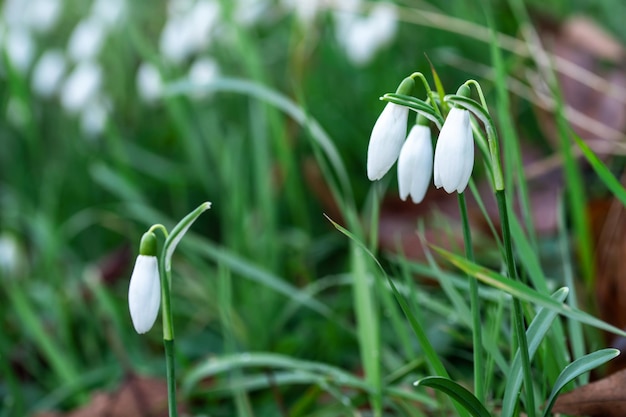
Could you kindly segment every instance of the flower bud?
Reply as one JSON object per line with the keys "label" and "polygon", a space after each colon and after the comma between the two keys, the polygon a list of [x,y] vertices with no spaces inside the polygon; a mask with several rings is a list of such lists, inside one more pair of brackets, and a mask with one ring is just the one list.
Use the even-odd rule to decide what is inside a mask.
{"label": "flower bud", "polygon": [[151,329],[155,322],[159,311],[161,294],[158,260],[156,256],[157,248],[156,241],[156,237],[153,232],[148,232],[143,235],[140,245],[140,253],[137,258],[131,277],[129,286],[128,299],[130,313],[132,322],[137,333],[141,334],[145,333]]}

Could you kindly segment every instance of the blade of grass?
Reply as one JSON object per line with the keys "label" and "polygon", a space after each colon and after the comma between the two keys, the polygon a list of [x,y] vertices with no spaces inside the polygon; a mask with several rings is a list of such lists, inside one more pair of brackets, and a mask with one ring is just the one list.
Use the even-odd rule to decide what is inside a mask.
{"label": "blade of grass", "polygon": [[544,410],[543,417],[548,417],[559,393],[566,385],[580,375],[600,366],[616,357],[621,353],[616,349],[604,349],[602,350],[591,353],[579,358],[564,368],[554,385]]}
{"label": "blade of grass", "polygon": [[472,274],[477,278],[487,284],[500,289],[516,298],[541,306],[551,309],[566,317],[618,335],[626,337],[626,332],[620,329],[594,317],[580,310],[571,308],[570,306],[556,301],[549,296],[536,291],[526,285],[478,265],[469,262],[464,258],[460,257],[441,248],[435,248],[435,250],[464,272]]}

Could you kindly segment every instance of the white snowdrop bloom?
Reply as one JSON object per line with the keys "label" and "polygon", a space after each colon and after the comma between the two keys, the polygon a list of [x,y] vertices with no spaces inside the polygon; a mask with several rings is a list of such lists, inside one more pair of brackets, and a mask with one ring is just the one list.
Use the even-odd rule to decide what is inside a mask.
{"label": "white snowdrop bloom", "polygon": [[16,26],[12,27],[9,27],[5,36],[4,40],[7,56],[14,68],[21,73],[25,73],[29,68],[32,62],[35,52],[35,45],[31,33],[23,26]]}
{"label": "white snowdrop bloom", "polygon": [[194,48],[194,52],[199,51],[209,43],[211,39],[211,30],[216,26],[221,14],[219,3],[215,1],[205,0],[198,0],[188,14],[188,23],[192,29],[192,35],[190,40]]}
{"label": "white snowdrop bloom", "polygon": [[106,36],[105,28],[102,22],[98,19],[91,17],[78,23],[70,36],[67,49],[69,56],[76,62],[94,59],[100,52]]}
{"label": "white snowdrop bloom", "polygon": [[61,0],[31,0],[23,2],[27,5],[27,12],[26,17],[29,27],[34,31],[41,33],[47,33],[55,26],[60,16],[62,7]]}
{"label": "white snowdrop bloom", "polygon": [[217,63],[215,60],[208,58],[200,58],[195,61],[191,66],[189,72],[189,79],[193,84],[198,85],[206,85],[219,76],[220,71]]}
{"label": "white snowdrop bloom", "polygon": [[90,14],[94,18],[100,21],[105,27],[110,28],[118,24],[119,21],[124,17],[126,10],[126,4],[125,0],[95,0],[92,6]]}
{"label": "white snowdrop bloom", "polygon": [[190,47],[191,31],[185,19],[180,17],[170,17],[161,32],[159,47],[161,53],[165,58],[174,63],[181,63],[192,52]]}
{"label": "white snowdrop bloom", "polygon": [[102,79],[102,71],[99,65],[90,61],[86,61],[80,63],[69,75],[63,85],[60,98],[62,106],[69,114],[76,114],[94,98],[100,87]]}
{"label": "white snowdrop bloom", "polygon": [[406,136],[407,123],[409,110],[405,107],[388,102],[383,111],[377,120],[374,126],[371,134],[368,148],[367,163],[367,173],[368,177],[371,181],[378,180],[383,177],[395,162],[401,149]]}
{"label": "white snowdrop bloom", "polygon": [[268,16],[270,10],[271,10],[267,0],[238,0],[234,15],[236,21],[240,24],[247,27],[259,22]]}
{"label": "white snowdrop bloom", "polygon": [[66,61],[62,52],[58,50],[48,50],[40,57],[35,66],[31,80],[31,84],[34,91],[41,96],[46,97],[50,97],[57,91],[59,87],[66,69]]}
{"label": "white snowdrop bloom", "polygon": [[432,176],[433,164],[433,151],[430,128],[416,123],[412,128],[400,152],[398,163],[398,178],[399,192],[400,196],[403,201],[410,195],[413,202],[417,204],[421,202],[424,197]]}
{"label": "white snowdrop bloom", "polygon": [[350,60],[357,65],[364,65],[370,62],[378,51],[392,40],[397,30],[397,18],[395,9],[390,3],[377,3],[373,8],[368,16],[362,17],[351,13],[341,12],[335,14],[336,26],[336,36],[339,42],[345,50]]}
{"label": "white snowdrop bloom", "polygon": [[205,0],[200,0],[184,11],[179,11],[183,6],[176,7],[177,11],[172,14],[168,19],[161,33],[160,42],[160,51],[167,59],[175,63],[180,63],[193,54],[199,51],[208,45],[212,37],[211,30],[217,25],[220,15],[220,8],[217,2]]}
{"label": "white snowdrop bloom", "polygon": [[396,35],[398,23],[398,19],[395,8],[391,3],[377,3],[371,11],[368,20],[369,25],[372,31],[375,35],[374,38],[376,41],[374,45],[377,49],[388,44]]}
{"label": "white snowdrop bloom", "polygon": [[0,234],[0,272],[6,275],[18,274],[24,263],[24,254],[19,242],[14,236],[5,232],[5,233]]}
{"label": "white snowdrop bloom", "polygon": [[84,134],[90,137],[95,137],[101,134],[104,130],[108,117],[108,106],[104,99],[100,98],[100,99],[90,101],[81,111],[80,124],[81,129]]}
{"label": "white snowdrop bloom", "polygon": [[325,0],[309,0],[305,1],[299,0],[283,0],[282,3],[284,7],[293,11],[301,22],[305,24],[309,24],[315,19],[316,15],[322,11],[325,5]]}
{"label": "white snowdrop bloom", "polygon": [[443,187],[446,192],[451,193],[455,191],[460,193],[464,191],[469,181],[474,163],[474,145],[469,111],[458,108],[452,108],[449,113],[440,132],[436,146],[434,160],[434,183],[437,188]]}
{"label": "white snowdrop bloom", "polygon": [[145,62],[140,65],[137,74],[136,84],[137,86],[137,90],[141,98],[145,101],[150,102],[160,98],[163,90],[163,83],[161,75],[157,67],[150,63]]}
{"label": "white snowdrop bloom", "polygon": [[131,277],[129,286],[128,299],[130,313],[132,322],[137,333],[142,334],[147,332],[151,329],[155,322],[159,311],[161,294],[160,282],[157,257],[146,255],[138,255]]}

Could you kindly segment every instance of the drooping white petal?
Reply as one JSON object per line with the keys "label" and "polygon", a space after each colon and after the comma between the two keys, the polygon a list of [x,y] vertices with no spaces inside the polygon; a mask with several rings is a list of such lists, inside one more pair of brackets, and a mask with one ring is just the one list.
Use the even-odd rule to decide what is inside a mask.
{"label": "drooping white petal", "polygon": [[161,292],[159,275],[157,258],[154,256],[138,255],[130,281],[128,297],[129,308],[131,317],[135,330],[140,334],[145,333],[151,329],[157,317],[159,311]]}
{"label": "drooping white petal", "polygon": [[372,131],[368,148],[367,167],[367,172],[368,178],[372,181],[381,179],[395,162],[398,156],[406,135],[406,127],[408,116],[408,108],[391,103],[388,103],[377,120]]}
{"label": "drooping white petal", "polygon": [[439,135],[435,151],[434,162],[434,181],[437,188],[443,187],[447,193],[451,193],[455,191],[459,192],[463,192],[467,185],[473,168],[474,160],[474,147],[469,111],[463,109],[453,108],[448,115]]}
{"label": "drooping white petal", "polygon": [[398,163],[398,180],[400,197],[403,201],[410,195],[413,202],[417,204],[421,202],[424,197],[431,178],[433,166],[433,150],[431,141],[430,128],[426,126],[416,125],[412,128],[400,152]]}

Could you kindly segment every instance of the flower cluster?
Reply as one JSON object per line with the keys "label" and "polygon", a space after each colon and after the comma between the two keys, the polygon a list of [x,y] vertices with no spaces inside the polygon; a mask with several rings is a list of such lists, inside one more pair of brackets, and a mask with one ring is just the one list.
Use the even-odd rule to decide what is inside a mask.
{"label": "flower cluster", "polygon": [[[423,200],[429,183],[434,172],[434,183],[437,188],[443,187],[447,193],[455,192],[462,193],[468,184],[474,164],[474,145],[469,110],[453,107],[450,111],[439,134],[433,159],[433,150],[428,120],[419,114],[416,123],[406,136],[409,108],[401,105],[389,102],[374,125],[369,143],[367,161],[367,174],[371,181],[379,180],[386,174],[394,163],[398,159],[398,182],[400,197],[404,201],[409,195],[415,204]],[[412,86],[406,78],[397,90],[398,94],[409,95]]]}

